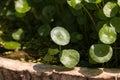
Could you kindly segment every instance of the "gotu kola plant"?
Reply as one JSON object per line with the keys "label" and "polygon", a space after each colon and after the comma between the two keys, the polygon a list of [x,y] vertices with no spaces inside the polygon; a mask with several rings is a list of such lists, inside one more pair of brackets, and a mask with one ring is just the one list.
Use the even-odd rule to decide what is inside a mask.
{"label": "gotu kola plant", "polygon": [[[103,44],[95,44],[91,45],[90,49],[89,50],[90,59],[89,59],[91,63],[104,63],[110,60],[112,56],[113,52],[113,50],[111,46],[108,44],[113,44],[117,39],[117,31],[119,34],[119,24],[118,20],[119,22],[119,17],[114,17],[117,15],[118,11],[119,0],[118,1],[117,3],[112,1],[107,1],[104,5],[102,9],[101,10],[101,5],[100,8],[98,4],[105,1],[101,0],[67,0],[68,5],[77,10],[81,9],[82,8],[86,11],[90,18],[93,24],[94,27],[95,25],[95,29],[97,29],[98,34],[99,38],[102,43],[105,43]],[[86,10],[90,8],[86,8],[84,4],[85,2],[90,4],[93,5],[95,4],[97,7],[98,16],[97,17],[102,20],[106,20],[110,19],[110,21],[104,21],[101,26],[99,25],[100,26],[98,30],[97,28],[99,27],[96,27],[96,25],[94,19],[89,11],[90,10]],[[97,9],[92,9],[95,10]],[[108,23],[109,22],[111,23]]]}
{"label": "gotu kola plant", "polygon": [[[41,43],[43,43],[42,39],[44,40],[45,43],[44,43],[46,45],[49,46],[49,44],[47,44],[44,39],[48,39],[46,41],[50,40],[48,39],[48,35],[51,34],[51,37],[54,43],[55,42],[56,44],[59,45],[59,49],[55,47],[55,48],[53,48],[54,45],[50,45],[50,46],[53,46],[48,49],[48,54],[44,58],[46,61],[57,61],[53,59],[53,60],[52,60],[53,56],[56,57],[55,59],[58,58],[56,54],[60,53],[60,60],[62,64],[70,68],[74,67],[78,62],[80,58],[80,55],[77,50],[72,49],[73,47],[76,49],[82,49],[80,50],[81,53],[83,51],[83,54],[81,54],[82,57],[80,63],[83,61],[87,62],[88,59],[88,56],[90,61],[90,63],[104,63],[108,61],[111,59],[112,62],[114,59],[118,59],[113,56],[112,59],[111,59],[111,56],[113,55],[113,52],[119,53],[119,48],[116,48],[116,47],[119,47],[119,40],[118,40],[120,36],[119,36],[119,33],[120,33],[120,11],[119,11],[119,8],[120,8],[120,0],[1,0],[0,3],[0,30],[2,32],[0,37],[2,39],[1,42],[3,42],[4,44],[4,48],[11,50],[11,49],[13,50],[21,46],[21,47],[26,47],[26,44],[28,48],[33,48],[33,46],[31,46],[31,42],[34,42],[32,45],[34,45],[35,46],[35,50],[38,50],[39,47],[39,45],[43,45]],[[60,25],[63,26],[63,25],[67,27],[60,27],[60,26],[55,27],[51,30],[51,27],[49,26]],[[4,41],[3,36],[5,36],[11,40]],[[88,50],[85,49],[89,49],[89,56],[85,54],[84,54],[84,52],[87,53]],[[63,49],[64,47],[61,46],[69,47],[70,49]],[[36,49],[36,45],[34,45],[34,43],[38,44]],[[40,44],[38,44],[38,42],[41,42]],[[67,44],[70,44],[70,45],[66,46]],[[119,55],[119,54],[114,54],[114,55]],[[89,66],[89,64],[87,64],[86,66]],[[70,39],[70,35],[71,35],[71,39]],[[69,33],[68,31],[70,31],[70,34]],[[54,44],[50,42],[51,44]],[[8,23],[10,24],[8,25]],[[4,26],[6,26],[5,28]],[[20,28],[18,29],[18,27]],[[42,39],[40,39],[41,37]],[[35,41],[33,41],[34,39]],[[69,43],[71,41],[71,43]],[[63,48],[61,49],[61,47]],[[118,52],[116,52],[117,50]],[[92,62],[93,60],[94,62]],[[36,31],[37,31],[37,34]],[[24,36],[27,35],[27,36]],[[73,46],[70,46],[73,45]],[[82,64],[79,64],[82,65]],[[107,66],[107,65],[105,64]]]}
{"label": "gotu kola plant", "polygon": [[68,31],[64,28],[59,26],[55,27],[51,30],[51,37],[54,42],[58,45],[59,45],[60,55],[60,60],[63,65],[69,68],[72,68],[78,64],[80,57],[79,52],[73,49],[67,49],[61,50],[61,46],[65,46],[66,45],[70,42],[70,35]]}

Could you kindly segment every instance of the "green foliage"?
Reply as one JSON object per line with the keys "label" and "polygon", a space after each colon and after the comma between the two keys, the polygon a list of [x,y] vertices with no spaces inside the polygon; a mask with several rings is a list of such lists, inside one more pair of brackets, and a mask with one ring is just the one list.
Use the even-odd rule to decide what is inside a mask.
{"label": "green foliage", "polygon": [[60,64],[60,62],[65,66],[69,68],[73,68],[74,66],[101,67],[119,67],[120,65],[118,61],[120,60],[119,48],[120,42],[119,37],[120,39],[120,10],[119,12],[120,4],[120,0],[1,0],[0,3],[0,45],[4,48],[9,51],[14,50],[22,50],[29,51],[33,50],[37,54],[28,54],[33,57],[34,55],[35,59],[39,59],[44,63],[56,64]]}
{"label": "green foliage", "polygon": [[19,28],[19,29],[14,31],[12,34],[12,36],[14,40],[18,40],[18,41],[23,39],[24,37],[24,33],[23,29]]}
{"label": "green foliage", "polygon": [[102,44],[95,44],[91,46],[89,52],[90,56],[92,60],[98,63],[103,63],[109,61],[111,59],[113,52],[112,48],[108,45]]}
{"label": "green foliage", "polygon": [[56,27],[52,29],[51,32],[51,37],[54,42],[59,45],[63,45],[63,46],[68,44],[70,41],[70,37],[69,33],[65,28],[61,27]]}
{"label": "green foliage", "polygon": [[51,29],[49,25],[43,25],[39,27],[38,30],[38,34],[41,36],[45,37],[49,35]]}
{"label": "green foliage", "polygon": [[48,54],[51,55],[56,55],[59,51],[56,47],[56,49],[49,48],[48,50]]}
{"label": "green foliage", "polygon": [[115,42],[117,37],[117,34],[114,27],[109,26],[106,24],[105,23],[101,29],[100,29],[99,33],[99,37],[102,42],[106,44],[111,44]]}
{"label": "green foliage", "polygon": [[20,13],[25,13],[29,11],[31,7],[28,5],[27,0],[18,0],[16,1],[15,2],[15,10]]}
{"label": "green foliage", "polygon": [[13,41],[9,41],[11,42],[5,42],[4,47],[6,49],[10,50],[19,49],[21,46],[21,44],[17,42]]}
{"label": "green foliage", "polygon": [[106,17],[113,17],[117,14],[118,10],[118,7],[116,3],[114,2],[107,2],[104,7],[103,10],[104,13]]}
{"label": "green foliage", "polygon": [[120,33],[120,17],[115,17],[110,20],[110,25],[115,28],[116,32]]}
{"label": "green foliage", "polygon": [[61,54],[60,60],[62,63],[63,64],[67,67],[70,68],[72,68],[78,64],[80,57],[78,51],[70,49],[66,50],[63,50]]}
{"label": "green foliage", "polygon": [[83,39],[83,35],[77,32],[73,32],[72,34],[71,32],[71,42],[77,42]]}
{"label": "green foliage", "polygon": [[82,7],[82,2],[81,4],[82,0],[67,0],[67,1],[69,5],[77,10],[81,9]]}

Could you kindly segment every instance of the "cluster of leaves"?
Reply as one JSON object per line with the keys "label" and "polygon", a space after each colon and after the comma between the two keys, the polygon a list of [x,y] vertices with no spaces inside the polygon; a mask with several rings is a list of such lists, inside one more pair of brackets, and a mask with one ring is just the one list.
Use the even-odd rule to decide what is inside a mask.
{"label": "cluster of leaves", "polygon": [[[60,62],[65,66],[71,68],[77,65],[77,64],[81,66],[98,65],[104,64],[105,67],[118,67],[119,65],[118,61],[119,59],[119,47],[120,19],[120,10],[119,12],[120,4],[120,0],[4,0],[0,2],[0,43],[5,49],[9,50],[32,49],[36,51],[37,49],[38,53],[38,57],[42,56],[44,61],[49,62],[58,63],[60,58]],[[43,54],[42,54],[41,50],[43,49],[46,50],[46,47],[48,51]],[[110,64],[113,63],[112,65]]]}

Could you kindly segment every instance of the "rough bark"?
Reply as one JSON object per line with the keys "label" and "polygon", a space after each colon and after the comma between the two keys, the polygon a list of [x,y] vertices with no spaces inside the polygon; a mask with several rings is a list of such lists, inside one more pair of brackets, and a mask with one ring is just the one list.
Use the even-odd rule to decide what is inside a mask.
{"label": "rough bark", "polygon": [[102,68],[92,69],[88,68],[76,67],[73,69],[68,69],[64,67],[56,66],[52,65],[52,66],[50,65],[46,65],[34,63],[28,63],[17,61],[19,60],[14,60],[3,58],[0,57],[0,80],[120,80],[120,69],[108,69]]}

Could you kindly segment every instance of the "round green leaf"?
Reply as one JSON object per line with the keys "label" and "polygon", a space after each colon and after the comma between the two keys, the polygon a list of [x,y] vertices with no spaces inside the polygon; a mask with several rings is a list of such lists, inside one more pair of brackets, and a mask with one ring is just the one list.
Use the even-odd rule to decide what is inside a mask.
{"label": "round green leaf", "polygon": [[84,0],[88,3],[98,3],[102,2],[102,0]]}
{"label": "round green leaf", "polygon": [[99,35],[100,41],[106,44],[111,44],[115,42],[117,37],[117,34],[114,27],[111,27],[106,24],[102,25],[104,26],[99,30]]}
{"label": "round green leaf", "polygon": [[115,17],[110,20],[110,25],[113,27],[115,27],[116,32],[120,33],[120,17]]}
{"label": "round green leaf", "polygon": [[15,10],[19,13],[25,13],[27,12],[32,8],[28,5],[27,0],[19,0],[15,1]]}
{"label": "round green leaf", "polygon": [[120,0],[117,0],[117,3],[120,7]]}
{"label": "round green leaf", "polygon": [[12,38],[15,40],[22,40],[24,36],[24,32],[22,28],[19,28],[19,29],[13,32],[12,34]]}
{"label": "round green leaf", "polygon": [[111,59],[113,52],[113,48],[112,50],[111,46],[104,44],[95,44],[91,46],[89,52],[91,59],[98,63],[104,63],[110,60]]}
{"label": "round green leaf", "polygon": [[62,45],[63,46],[68,44],[70,40],[70,34],[69,33],[65,28],[61,27],[54,27],[51,31],[51,37],[54,42],[59,45]]}
{"label": "round green leaf", "polygon": [[103,9],[103,13],[104,13],[106,17],[113,17],[117,14],[118,10],[118,7],[116,3],[114,2],[107,2],[104,7]]}
{"label": "round green leaf", "polygon": [[61,63],[65,66],[69,68],[72,68],[78,64],[80,57],[79,53],[78,52],[78,51],[71,49],[67,49],[69,50],[63,50],[60,58]]}
{"label": "round green leaf", "polygon": [[21,44],[17,42],[13,41],[9,41],[11,42],[5,42],[4,48],[9,50],[14,49],[20,48],[21,46]]}
{"label": "round green leaf", "polygon": [[40,36],[44,36],[45,37],[49,35],[51,29],[49,25],[43,25],[38,28],[38,33]]}
{"label": "round green leaf", "polygon": [[76,9],[77,9],[77,10],[82,8],[82,2],[81,4],[82,0],[67,0],[67,3],[72,7]]}

